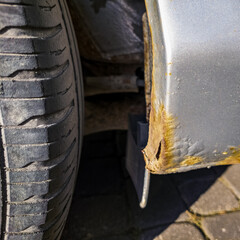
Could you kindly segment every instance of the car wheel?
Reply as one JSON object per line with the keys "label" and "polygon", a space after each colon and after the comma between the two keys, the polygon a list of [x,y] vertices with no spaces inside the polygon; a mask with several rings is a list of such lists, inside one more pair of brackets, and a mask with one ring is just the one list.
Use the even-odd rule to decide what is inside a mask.
{"label": "car wheel", "polygon": [[1,239],[17,240],[54,239],[60,239],[70,206],[79,162],[82,137],[83,113],[83,90],[79,55],[71,22],[66,2],[62,0],[34,0],[0,0],[0,131],[1,205],[0,211],[1,223]]}

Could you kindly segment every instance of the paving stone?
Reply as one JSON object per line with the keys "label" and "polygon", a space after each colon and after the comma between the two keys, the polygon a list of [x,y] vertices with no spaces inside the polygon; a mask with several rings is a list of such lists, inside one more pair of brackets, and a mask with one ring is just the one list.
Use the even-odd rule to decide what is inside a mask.
{"label": "paving stone", "polygon": [[197,227],[189,223],[180,223],[176,224],[177,223],[168,226],[164,226],[145,232],[142,237],[141,240],[202,240],[206,239],[204,237]]}
{"label": "paving stone", "polygon": [[186,210],[186,209],[180,197],[177,192],[175,187],[170,179],[169,175],[163,176],[152,175],[151,177],[150,192],[147,206],[145,209],[141,209],[132,183],[131,182],[127,184],[127,194],[129,199],[130,207],[132,218],[133,225],[138,228],[147,228],[176,221],[178,221],[179,215],[181,219],[187,218],[187,214],[183,214]]}
{"label": "paving stone", "polygon": [[62,240],[77,239],[90,239],[111,234],[118,234],[126,231],[128,223],[127,216],[127,209],[125,199],[123,196],[116,196],[97,196],[84,199],[74,199],[70,211],[68,220],[66,226],[67,231],[65,230]]}
{"label": "paving stone", "polygon": [[183,212],[182,212],[175,221],[176,222],[184,222],[191,221],[190,215],[187,213],[187,211]]}
{"label": "paving stone", "polygon": [[219,181],[213,182],[213,179],[206,178],[200,179],[190,180],[180,185],[179,188],[180,193],[187,205],[193,212],[204,215],[211,214],[218,212],[227,211],[235,209],[239,207],[238,201],[229,189]]}
{"label": "paving stone", "polygon": [[[148,205],[146,209],[142,210],[138,207],[139,205],[135,190],[127,174],[123,175],[123,164],[121,160],[124,154],[124,134],[117,136],[115,131],[111,131],[84,137],[83,156],[81,160],[78,182],[68,220],[64,231],[62,240],[140,240],[172,240],[203,240],[204,238],[198,228],[191,223],[187,223],[190,219],[182,199],[187,203],[188,207],[192,206],[193,210],[201,214],[207,214],[217,211],[229,210],[235,207],[237,201],[229,190],[223,184],[216,181],[219,176],[222,176],[235,192],[238,197],[240,189],[238,177],[240,172],[240,165],[236,165],[231,167],[226,166],[214,167],[210,169],[204,169],[192,171],[185,173],[166,175],[168,176],[156,176],[152,175],[150,193]],[[211,240],[240,240],[240,212],[236,212],[220,215],[216,215],[212,217],[204,217],[202,221],[203,230],[207,233]],[[124,196],[125,186],[127,190],[127,194],[129,202],[127,204]],[[178,195],[181,191],[181,197]]]}
{"label": "paving stone", "polygon": [[205,233],[209,236],[211,240],[240,240],[240,212],[232,212],[234,213],[230,213],[222,215],[218,215],[210,217],[207,217],[202,220],[202,226]]}
{"label": "paving stone", "polygon": [[240,200],[240,183],[239,179],[240,173],[240,165],[231,165],[233,166],[229,166],[222,175],[221,177],[226,181],[237,196]]}

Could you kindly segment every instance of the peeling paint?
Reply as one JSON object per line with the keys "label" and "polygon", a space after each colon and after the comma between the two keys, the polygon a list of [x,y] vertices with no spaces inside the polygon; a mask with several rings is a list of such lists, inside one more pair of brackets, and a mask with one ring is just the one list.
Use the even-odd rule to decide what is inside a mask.
{"label": "peeling paint", "polygon": [[180,166],[185,166],[194,165],[202,162],[205,160],[201,157],[197,156],[186,156],[184,160],[181,162],[180,161]]}
{"label": "peeling paint", "polygon": [[236,148],[238,147],[230,147],[229,150],[231,152],[230,155],[223,160],[220,161],[216,163],[216,165],[220,165],[233,164],[239,164],[240,162],[240,147]]}
{"label": "peeling paint", "polygon": [[[173,173],[178,171],[181,167],[196,165],[204,162],[204,158],[200,156],[185,156],[182,161],[176,161],[178,157],[174,155],[176,148],[174,145],[176,141],[175,140],[175,135],[174,133],[177,126],[177,121],[171,114],[167,113],[162,103],[160,109],[156,109],[152,106],[151,108],[150,123],[151,128],[149,130],[149,140],[146,147],[143,150],[144,158],[146,163],[146,167],[150,172],[154,174]],[[153,99],[154,98],[154,94],[152,94]]]}
{"label": "peeling paint", "polygon": [[[240,147],[234,147],[227,149],[227,144],[236,145],[239,134],[236,138],[228,137],[234,132],[239,133],[236,126],[239,126],[236,116],[238,106],[229,101],[230,106],[227,110],[233,114],[234,118],[228,117],[232,114],[227,114],[221,119],[223,127],[228,126],[225,130],[227,138],[223,141],[219,132],[219,120],[219,114],[223,112],[214,106],[215,103],[210,97],[208,102],[205,98],[206,92],[199,92],[198,89],[203,89],[207,86],[208,82],[200,81],[196,84],[193,80],[198,72],[199,79],[206,79],[206,75],[210,79],[215,76],[219,76],[218,68],[212,74],[199,72],[199,69],[193,69],[196,65],[190,65],[193,66],[187,70],[191,75],[186,75],[186,67],[190,63],[182,64],[179,53],[171,43],[180,39],[170,32],[177,30],[173,27],[170,29],[172,22],[167,20],[169,16],[164,9],[167,9],[170,13],[174,12],[171,7],[167,8],[168,4],[158,0],[151,1],[145,0],[149,23],[152,58],[152,72],[147,75],[151,77],[152,90],[151,88],[151,103],[149,119],[149,133],[147,146],[143,149],[143,153],[146,164],[146,168],[152,173],[157,174],[163,174],[186,171],[195,169],[220,165],[233,164],[240,163]],[[192,45],[193,53],[189,52],[186,44],[187,53],[202,64],[201,66],[206,66],[205,61],[201,57],[197,58],[194,51],[196,45]],[[216,84],[221,91],[222,87],[216,79]],[[238,81],[233,79],[231,82],[237,86]],[[216,128],[214,129],[214,119],[216,119]],[[178,41],[185,47],[185,42]],[[227,82],[222,77],[222,84]],[[188,88],[190,81],[193,88]],[[216,89],[211,89],[214,96]],[[222,95],[218,94],[215,95],[221,99]],[[209,101],[212,104],[211,109],[208,105]],[[236,93],[236,100],[240,95]],[[183,86],[186,86],[186,95]],[[235,123],[231,125],[228,120]],[[189,27],[191,30],[192,26],[190,23]],[[228,58],[228,51],[225,52]],[[182,85],[180,90],[180,80]],[[229,87],[228,91],[233,91]],[[205,108],[200,106],[208,106]]]}
{"label": "peeling paint", "polygon": [[[173,117],[169,114],[166,111],[163,103],[159,103],[156,96],[155,77],[154,79],[155,73],[155,54],[156,48],[153,36],[153,30],[150,21],[149,26],[151,40],[152,44],[151,43],[152,59],[152,72],[148,75],[152,76],[151,83],[152,83],[151,96],[151,103],[149,122],[149,134],[147,146],[143,150],[144,158],[146,163],[146,167],[150,172],[155,174],[160,173],[167,170],[167,169],[172,167],[172,162],[174,155],[173,155],[174,131],[175,125]],[[153,3],[156,4],[156,2]]]}
{"label": "peeling paint", "polygon": [[[174,141],[174,130],[176,126],[174,119],[171,115],[166,113],[166,111],[162,103],[160,109],[154,109],[153,104],[151,107],[150,124],[151,128],[149,130],[149,140],[147,145],[143,152],[146,164],[146,168],[153,173],[159,173],[173,167],[173,162],[174,156],[173,152],[174,146],[173,147]],[[153,99],[154,98],[154,94],[152,94]]]}
{"label": "peeling paint", "polygon": [[[176,127],[174,119],[172,115],[166,112],[165,108],[163,103],[159,103],[159,101],[156,95],[155,78],[155,56],[156,46],[154,40],[153,34],[153,30],[150,21],[149,26],[151,42],[152,60],[152,72],[147,75],[152,76],[151,83],[152,83],[151,96],[151,103],[149,122],[149,134],[147,146],[143,150],[144,157],[146,164],[146,168],[152,173],[161,173],[164,171],[173,171],[173,160],[174,156],[173,152],[174,136],[174,130]],[[156,7],[156,2],[154,2],[154,7]],[[171,64],[171,62],[168,63]]]}

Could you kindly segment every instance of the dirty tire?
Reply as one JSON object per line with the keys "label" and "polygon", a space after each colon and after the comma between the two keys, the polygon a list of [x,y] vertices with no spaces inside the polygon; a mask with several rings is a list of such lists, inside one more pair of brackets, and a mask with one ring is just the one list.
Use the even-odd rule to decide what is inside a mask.
{"label": "dirty tire", "polygon": [[77,172],[81,145],[82,119],[83,101],[80,62],[68,9],[64,0],[0,0],[0,123],[1,127],[0,135],[1,201],[0,216],[1,240],[28,240],[47,239],[51,240],[60,239],[71,203],[73,188]]}

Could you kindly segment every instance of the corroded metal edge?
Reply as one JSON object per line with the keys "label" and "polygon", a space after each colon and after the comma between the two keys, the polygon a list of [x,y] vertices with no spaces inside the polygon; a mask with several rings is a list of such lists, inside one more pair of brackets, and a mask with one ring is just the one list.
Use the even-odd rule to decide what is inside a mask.
{"label": "corroded metal edge", "polygon": [[[146,169],[155,174],[165,174],[177,172],[182,172],[195,169],[219,165],[234,164],[240,163],[240,150],[239,146],[228,147],[228,151],[225,151],[218,155],[217,159],[212,160],[207,158],[207,154],[186,155],[180,159],[175,155],[177,142],[178,137],[175,132],[179,125],[177,117],[169,112],[168,99],[164,98],[166,86],[159,86],[160,82],[156,79],[165,78],[167,83],[172,74],[171,71],[171,56],[165,56],[165,50],[166,46],[164,40],[166,39],[161,39],[159,32],[161,30],[161,26],[155,24],[162,24],[158,11],[157,0],[153,1],[145,0],[151,36],[152,56],[153,56],[152,77],[151,84],[152,82],[151,97],[151,107],[149,121],[149,138],[147,146],[143,150],[144,157],[146,164]],[[161,89],[160,93],[156,89],[156,84],[158,84],[158,90]]]}
{"label": "corroded metal edge", "polygon": [[145,87],[145,91],[146,111],[146,118],[148,122],[149,120],[149,118],[151,106],[151,88],[152,82],[151,84],[152,74],[152,54],[151,35],[150,30],[148,22],[147,14],[145,13],[144,12],[142,20],[143,22],[143,28],[144,48],[144,75]]}

